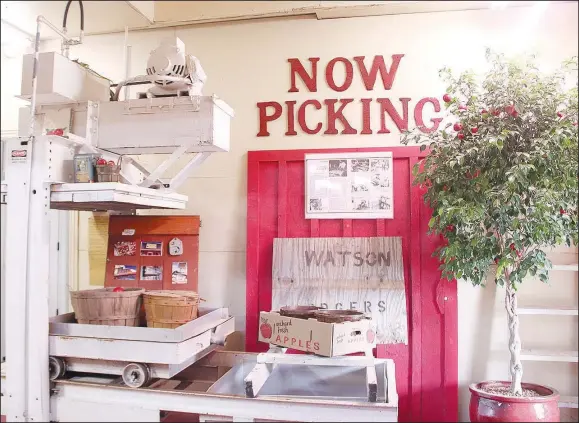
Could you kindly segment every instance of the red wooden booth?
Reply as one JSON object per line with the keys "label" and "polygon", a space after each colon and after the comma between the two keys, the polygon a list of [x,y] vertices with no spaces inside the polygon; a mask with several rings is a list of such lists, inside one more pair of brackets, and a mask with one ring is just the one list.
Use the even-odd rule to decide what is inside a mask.
{"label": "red wooden booth", "polygon": [[[458,421],[458,390],[457,299],[456,282],[441,280],[437,260],[430,255],[441,241],[439,237],[427,236],[427,226],[432,213],[424,203],[421,188],[412,185],[411,169],[425,154],[420,152],[418,147],[395,147],[355,149],[258,151],[248,153],[247,288],[246,351],[264,352],[269,346],[258,342],[258,319],[260,311],[270,311],[272,301],[272,263],[274,238],[315,237],[365,237],[388,236],[402,237],[404,269],[408,316],[409,344],[379,345],[375,351],[378,358],[391,358],[395,361],[397,385],[399,396],[399,421]],[[304,192],[305,183],[304,157],[307,153],[367,152],[392,152],[394,167],[394,219],[359,220],[345,219],[325,220],[305,219]]]}

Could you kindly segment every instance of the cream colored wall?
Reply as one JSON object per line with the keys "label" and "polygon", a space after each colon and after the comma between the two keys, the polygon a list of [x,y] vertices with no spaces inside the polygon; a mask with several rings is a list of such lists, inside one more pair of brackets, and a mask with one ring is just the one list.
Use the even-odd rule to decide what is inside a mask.
{"label": "cream colored wall", "polygon": [[[316,21],[311,19],[269,20],[140,32],[131,35],[133,71],[144,70],[148,54],[164,36],[176,34],[184,41],[188,52],[199,57],[209,77],[204,92],[218,94],[235,109],[236,116],[232,124],[231,152],[212,155],[188,180],[180,191],[190,196],[185,214],[199,214],[202,220],[199,265],[200,292],[210,305],[228,306],[237,319],[238,329],[245,326],[246,169],[247,150],[388,146],[399,145],[399,134],[364,136],[283,136],[285,120],[281,119],[270,126],[271,137],[257,138],[257,102],[335,98],[390,97],[412,97],[411,108],[421,97],[442,95],[445,86],[438,79],[438,69],[445,65],[457,70],[468,68],[484,69],[484,47],[489,46],[507,53],[515,53],[525,49],[536,49],[546,67],[552,67],[565,58],[577,54],[577,3],[550,5],[544,13],[528,8],[422,14]],[[474,289],[466,283],[459,283],[459,373],[461,389],[461,418],[466,420],[468,409],[467,383],[482,379],[507,377],[506,346],[506,318],[502,309],[502,292],[490,284],[487,289]],[[288,58],[320,57],[323,66],[335,56],[382,55],[388,56],[399,53],[405,54],[391,92],[377,90],[369,94],[363,89],[357,72],[350,90],[339,94],[332,92],[320,78],[318,93],[288,93],[289,83]],[[87,37],[83,46],[72,49],[72,57],[78,56],[100,73],[114,80],[123,78],[123,34]],[[541,332],[545,343],[570,343],[569,348],[577,349],[576,322],[563,317],[557,326],[547,327],[547,318],[534,322],[522,317],[523,340],[537,341],[529,330]],[[577,394],[572,383],[577,374],[576,365],[529,365],[525,375],[538,382],[550,382],[567,394]],[[562,289],[544,291],[542,286],[530,284],[520,293],[540,300],[576,289],[576,274],[559,275],[552,283]],[[85,237],[80,237],[80,288],[88,288],[88,255]],[[353,126],[360,127],[360,109],[353,109],[348,115]],[[147,157],[145,162],[154,163],[158,158]],[[4,97],[4,72],[2,68],[2,84]],[[6,118],[2,107],[2,124]]]}

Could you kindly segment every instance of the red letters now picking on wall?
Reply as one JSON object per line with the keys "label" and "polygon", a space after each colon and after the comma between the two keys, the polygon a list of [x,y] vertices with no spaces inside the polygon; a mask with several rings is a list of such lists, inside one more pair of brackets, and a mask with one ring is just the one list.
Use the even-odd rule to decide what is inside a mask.
{"label": "red letters now picking on wall", "polygon": [[[327,135],[356,135],[387,134],[391,133],[386,120],[387,115],[401,133],[408,129],[411,98],[404,97],[396,99],[382,98],[362,98],[357,101],[353,98],[327,99],[320,100],[310,99],[300,102],[289,100],[282,103],[275,101],[258,102],[259,120],[259,128],[258,137],[271,136],[268,125],[285,115],[287,119],[286,136],[298,136],[298,130],[305,134],[312,135],[321,133]],[[333,58],[326,65],[324,74],[326,84],[334,91],[340,93],[350,88],[354,80],[355,67],[366,91],[374,91],[379,74],[384,90],[390,90],[393,85],[403,54],[393,54],[391,58],[391,64],[387,66],[383,56],[374,56],[369,70],[366,63],[369,61],[363,56],[356,56],[351,60],[344,57]],[[289,93],[300,92],[297,82],[299,78],[308,92],[318,92],[318,68],[320,57],[309,58],[309,71],[297,57],[288,59],[290,66],[290,84]],[[431,97],[425,97],[416,102],[413,109],[414,122],[423,132],[428,133],[436,130],[443,119],[439,117],[431,117],[426,124],[424,120],[424,112],[439,113],[441,109],[439,99]],[[348,113],[356,113],[355,109],[362,117],[361,127],[355,128],[347,118]],[[372,127],[372,113],[380,115],[380,125],[378,129]],[[337,67],[342,67],[344,74],[343,80],[338,77],[336,71]],[[320,117],[319,110],[325,119],[325,126]]]}

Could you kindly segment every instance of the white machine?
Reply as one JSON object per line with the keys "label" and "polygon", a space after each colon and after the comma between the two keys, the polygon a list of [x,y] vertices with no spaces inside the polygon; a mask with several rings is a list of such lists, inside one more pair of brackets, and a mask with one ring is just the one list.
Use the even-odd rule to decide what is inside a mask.
{"label": "white machine", "polygon": [[[30,107],[21,110],[19,136],[5,141],[3,195],[6,199],[6,299],[6,362],[2,366],[2,413],[10,421],[160,421],[162,410],[221,416],[239,421],[258,419],[308,421],[396,421],[397,401],[393,362],[369,357],[347,357],[343,360],[275,354],[230,353],[219,351],[233,330],[233,320],[226,309],[203,310],[201,317],[176,329],[138,328],[75,324],[74,314],[61,311],[56,317],[49,310],[49,299],[55,295],[52,260],[51,228],[54,224],[54,209],[64,213],[80,210],[134,213],[140,209],[185,209],[187,197],[175,192],[191,171],[213,153],[229,151],[231,108],[215,96],[201,95],[206,76],[198,60],[184,53],[184,44],[177,39],[166,40],[151,55],[146,74],[119,83],[111,97],[109,83],[95,73],[57,53],[38,53],[38,35],[34,55],[23,60],[22,98],[30,100]],[[73,183],[72,157],[77,153],[95,153],[115,162],[122,156],[121,182]],[[121,87],[146,82],[155,84],[142,98],[118,100]],[[153,170],[146,169],[135,156],[144,154],[164,154],[166,159]],[[40,16],[36,33],[46,24],[63,38],[63,51],[78,43]],[[319,377],[341,380],[346,390],[315,388]],[[163,179],[164,172],[185,154],[190,156],[186,164],[169,180]],[[180,255],[179,241],[173,240],[171,255]],[[213,366],[211,376],[200,367]],[[288,375],[286,364],[298,370]],[[294,373],[296,385],[287,385]],[[67,284],[60,277],[56,283]]]}
{"label": "white machine", "polygon": [[158,79],[154,81],[155,86],[149,89],[149,93],[154,96],[177,95],[186,90],[188,95],[202,95],[202,89],[207,77],[198,59],[191,55],[185,54],[185,47],[183,42],[178,37],[164,39],[159,47],[151,52],[147,65],[147,75],[161,75],[181,77],[189,80],[190,84],[182,82]]}

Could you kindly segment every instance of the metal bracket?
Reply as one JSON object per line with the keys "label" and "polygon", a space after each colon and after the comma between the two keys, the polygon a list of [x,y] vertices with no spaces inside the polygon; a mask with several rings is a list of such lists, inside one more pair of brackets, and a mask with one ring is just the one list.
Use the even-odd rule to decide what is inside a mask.
{"label": "metal bracket", "polygon": [[171,166],[187,151],[188,147],[187,145],[183,145],[174,150],[173,152],[169,157],[154,170],[151,174],[147,175],[144,181],[139,184],[140,186],[147,187],[151,186],[151,182],[159,181],[159,179],[170,166]]}
{"label": "metal bracket", "polygon": [[193,168],[197,167],[205,161],[211,154],[211,152],[204,152],[202,153],[197,153],[169,182],[169,187],[174,190],[175,190],[179,187],[185,182]]}
{"label": "metal bracket", "polygon": [[[88,142],[91,146],[97,145],[98,137],[98,130],[99,108],[99,102],[89,101],[87,103],[87,121],[86,138]],[[72,130],[72,128],[69,129]]]}
{"label": "metal bracket", "polygon": [[[170,97],[170,104],[153,105],[153,98],[168,98],[166,97],[157,97],[153,94],[147,93],[147,101],[144,108],[141,104],[131,106],[131,100],[126,100],[123,114],[128,115],[148,114],[159,113],[169,113],[173,111],[176,105],[175,102],[179,97],[179,96]],[[179,109],[183,112],[199,112],[201,105],[201,96],[197,95],[190,95],[189,97],[192,107],[191,109]],[[154,108],[158,108],[159,111],[153,111]]]}

